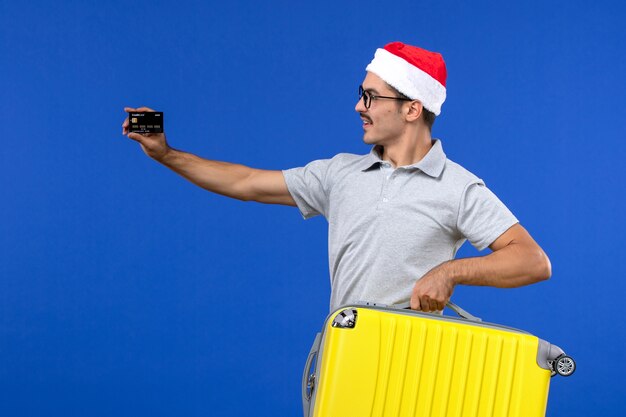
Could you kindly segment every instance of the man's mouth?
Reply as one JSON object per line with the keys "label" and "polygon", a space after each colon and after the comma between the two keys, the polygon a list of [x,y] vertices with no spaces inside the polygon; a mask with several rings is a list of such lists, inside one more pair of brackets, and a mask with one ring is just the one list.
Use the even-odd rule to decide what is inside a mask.
{"label": "man's mouth", "polygon": [[368,118],[363,116],[361,116],[362,122],[363,120],[363,124],[364,128],[366,126],[372,125],[372,121]]}

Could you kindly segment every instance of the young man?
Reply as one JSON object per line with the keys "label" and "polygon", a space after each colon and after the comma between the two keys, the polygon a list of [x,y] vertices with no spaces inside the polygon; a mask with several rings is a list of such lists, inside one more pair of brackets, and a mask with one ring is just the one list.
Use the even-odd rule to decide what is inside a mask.
{"label": "young man", "polygon": [[[410,301],[411,308],[424,311],[441,311],[457,285],[482,285],[513,288],[549,278],[552,269],[547,256],[506,207],[485,186],[481,180],[445,156],[441,142],[431,138],[431,126],[445,99],[446,67],[441,55],[395,41],[376,51],[360,89],[360,96],[355,108],[363,121],[364,142],[375,146],[368,155],[340,154],[331,159],[314,161],[304,167],[281,171],[258,170],[240,165],[207,160],[169,147],[163,134],[144,135],[128,132],[128,118],[123,124],[123,133],[140,144],[146,154],[196,184],[210,191],[241,200],[297,206],[305,218],[321,214],[329,220],[329,259],[332,289],[330,308],[357,301],[369,301],[388,304]],[[453,259],[458,249],[467,238],[479,250],[489,247],[493,252],[483,257]],[[147,108],[125,108],[126,112],[151,111]]]}

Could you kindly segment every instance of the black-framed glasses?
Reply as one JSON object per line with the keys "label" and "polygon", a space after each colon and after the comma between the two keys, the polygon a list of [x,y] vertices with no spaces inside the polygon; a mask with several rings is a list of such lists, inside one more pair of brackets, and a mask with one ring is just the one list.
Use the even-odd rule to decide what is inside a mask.
{"label": "black-framed glasses", "polygon": [[363,89],[363,85],[359,85],[359,99],[363,99],[364,105],[367,109],[369,109],[373,100],[382,99],[388,99],[404,101],[413,101],[413,99],[400,97],[384,96],[375,95]]}

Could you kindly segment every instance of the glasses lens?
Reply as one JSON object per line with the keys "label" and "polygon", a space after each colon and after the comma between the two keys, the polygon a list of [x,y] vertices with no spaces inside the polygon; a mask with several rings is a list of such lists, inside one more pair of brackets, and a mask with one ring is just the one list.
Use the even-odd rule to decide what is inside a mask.
{"label": "glasses lens", "polygon": [[362,98],[364,103],[364,105],[368,110],[369,108],[370,98],[368,93],[364,90],[362,86],[359,86],[359,98]]}

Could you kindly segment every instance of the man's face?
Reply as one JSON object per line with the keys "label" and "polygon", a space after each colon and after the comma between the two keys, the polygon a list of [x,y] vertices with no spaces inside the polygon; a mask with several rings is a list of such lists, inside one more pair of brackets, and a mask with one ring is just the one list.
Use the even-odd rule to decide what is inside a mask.
{"label": "man's face", "polygon": [[[363,122],[363,126],[364,132],[363,141],[368,144],[374,144],[384,146],[399,140],[406,126],[406,123],[400,106],[402,102],[386,99],[372,99],[368,110],[365,106],[362,97],[357,103],[354,110],[359,113]],[[381,78],[372,73],[368,72],[362,84],[363,89],[373,95],[396,97],[397,93],[390,88]]]}

